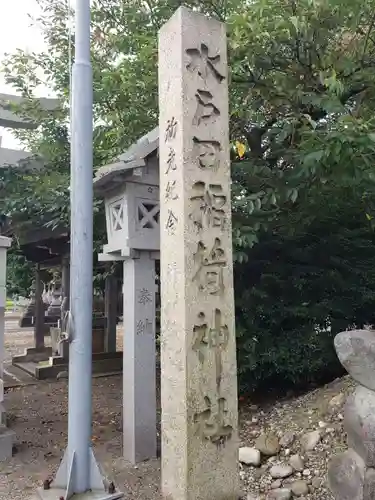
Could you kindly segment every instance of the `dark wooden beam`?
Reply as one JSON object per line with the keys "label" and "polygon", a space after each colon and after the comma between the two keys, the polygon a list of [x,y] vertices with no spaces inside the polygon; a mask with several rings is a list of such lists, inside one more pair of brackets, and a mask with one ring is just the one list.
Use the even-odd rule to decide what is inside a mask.
{"label": "dark wooden beam", "polygon": [[48,228],[42,228],[28,229],[24,232],[22,232],[19,239],[21,245],[26,244],[39,243],[47,241],[65,239],[69,239],[70,235],[68,229],[61,227],[53,230]]}

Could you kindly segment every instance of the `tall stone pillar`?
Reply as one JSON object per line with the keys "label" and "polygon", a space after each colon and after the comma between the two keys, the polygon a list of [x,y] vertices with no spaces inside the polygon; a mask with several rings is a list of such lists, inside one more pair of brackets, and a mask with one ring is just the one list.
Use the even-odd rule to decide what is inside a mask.
{"label": "tall stone pillar", "polygon": [[117,281],[116,277],[112,272],[106,276],[105,285],[105,314],[106,320],[105,343],[105,352],[116,352],[116,338],[117,316],[117,307],[118,301],[117,292],[118,294]]}
{"label": "tall stone pillar", "polygon": [[149,252],[141,251],[138,258],[128,259],[123,262],[123,326],[124,330],[123,353],[123,449],[124,458],[132,463],[156,457],[156,395],[155,352],[155,262],[151,257]]}
{"label": "tall stone pillar", "polygon": [[41,272],[39,263],[36,268],[35,275],[35,313],[34,336],[35,346],[36,350],[43,351],[45,346],[44,341],[44,334],[45,328],[44,323],[45,310],[42,298],[43,290],[43,285],[41,279]]}
{"label": "tall stone pillar", "polygon": [[0,236],[0,461],[6,460],[12,456],[12,449],[14,433],[6,428],[6,423],[5,412],[3,404],[4,400],[4,382],[3,375],[4,351],[5,347],[4,343],[5,323],[6,290],[6,258],[7,250],[10,246],[11,240],[8,238]]}
{"label": "tall stone pillar", "polygon": [[6,295],[6,261],[7,249],[9,248],[11,239],[0,236],[0,424],[3,423],[2,413],[3,411],[4,389],[3,384],[3,373],[4,351],[5,347],[4,343],[5,325],[5,317]]}
{"label": "tall stone pillar", "polygon": [[181,7],[161,30],[159,38],[159,127],[161,234],[161,391],[162,413],[162,489],[164,498],[171,500],[210,500],[214,499],[237,500],[239,495],[237,421],[238,417],[232,257],[230,171],[228,125],[228,84],[225,25]]}

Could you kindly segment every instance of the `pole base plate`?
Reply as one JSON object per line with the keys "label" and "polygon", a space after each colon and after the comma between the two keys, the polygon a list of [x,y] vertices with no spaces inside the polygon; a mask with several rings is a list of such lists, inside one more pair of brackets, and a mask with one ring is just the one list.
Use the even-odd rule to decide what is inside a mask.
{"label": "pole base plate", "polygon": [[66,490],[64,489],[56,488],[52,488],[48,490],[40,489],[37,490],[36,495],[32,500],[58,500],[62,499],[67,500],[116,500],[120,499],[124,497],[123,493],[117,492],[119,493],[109,494],[102,491],[98,492],[93,491],[85,493],[79,494],[74,494],[68,499],[65,498]]}

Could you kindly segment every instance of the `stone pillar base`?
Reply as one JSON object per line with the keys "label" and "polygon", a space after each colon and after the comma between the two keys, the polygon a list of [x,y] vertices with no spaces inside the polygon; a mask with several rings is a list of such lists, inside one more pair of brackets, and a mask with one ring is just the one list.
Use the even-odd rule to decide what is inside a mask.
{"label": "stone pillar base", "polygon": [[140,252],[140,258],[125,260],[123,266],[123,285],[124,315],[123,326],[124,330],[123,353],[123,453],[125,460],[134,464],[157,456],[156,404],[155,339],[155,262],[147,252]]}
{"label": "stone pillar base", "polygon": [[12,457],[12,452],[15,435],[14,431],[9,429],[4,425],[0,425],[0,462],[8,460]]}
{"label": "stone pillar base", "polygon": [[[123,498],[124,495],[121,493],[109,494],[101,492],[97,493],[93,491],[87,493],[81,494],[75,494],[74,497],[75,500],[115,500]],[[37,496],[35,496],[30,500],[55,500],[59,498],[65,498],[66,491],[63,489],[58,489],[52,488],[49,490],[45,490],[41,489],[37,491]]]}
{"label": "stone pillar base", "polygon": [[19,363],[27,362],[31,362],[38,363],[42,361],[47,361],[52,354],[52,347],[45,347],[43,348],[29,348],[25,349],[24,354],[19,356],[14,356],[12,359],[12,365]]}

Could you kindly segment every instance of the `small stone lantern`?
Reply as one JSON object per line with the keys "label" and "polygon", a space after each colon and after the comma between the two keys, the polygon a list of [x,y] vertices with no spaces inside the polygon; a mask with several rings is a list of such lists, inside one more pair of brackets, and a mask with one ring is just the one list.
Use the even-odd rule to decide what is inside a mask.
{"label": "small stone lantern", "polygon": [[104,197],[105,205],[108,243],[103,246],[103,253],[98,256],[100,261],[123,261],[123,442],[124,459],[133,463],[157,457],[156,430],[156,383],[155,366],[156,362],[155,335],[156,284],[155,261],[160,256],[159,189],[158,129],[155,129],[135,144],[112,164],[99,169],[94,180],[94,191]]}
{"label": "small stone lantern", "polygon": [[94,180],[94,188],[96,193],[104,196],[105,201],[106,223],[108,244],[103,247],[103,253],[111,260],[117,260],[117,257],[129,257],[135,251],[159,251],[160,241],[159,230],[159,168],[157,155],[158,139],[158,134],[153,131],[143,138],[125,154],[119,157],[116,163],[103,167],[99,170]]}

